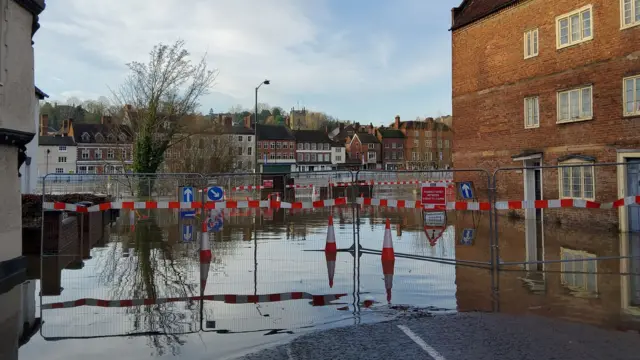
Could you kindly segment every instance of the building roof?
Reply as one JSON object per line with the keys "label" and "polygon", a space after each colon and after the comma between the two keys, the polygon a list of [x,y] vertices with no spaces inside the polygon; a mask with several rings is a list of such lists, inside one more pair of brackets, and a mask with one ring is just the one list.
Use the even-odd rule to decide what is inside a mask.
{"label": "building roof", "polygon": [[511,5],[514,5],[522,0],[463,0],[460,6],[452,9],[453,15],[453,21],[451,31],[456,30],[473,23],[499,11]]}
{"label": "building roof", "polygon": [[50,97],[35,85],[35,94],[40,100],[45,100],[43,99]]}
{"label": "building roof", "polygon": [[[400,127],[408,130],[421,129],[428,129],[440,131],[451,131],[450,127],[443,122],[437,121],[431,118],[427,118],[427,119],[423,121],[419,120],[401,121],[399,125]],[[391,123],[390,127],[394,126],[395,123]]]}
{"label": "building roof", "polygon": [[331,144],[332,147],[346,147],[346,144],[344,142],[334,141]]}
{"label": "building roof", "polygon": [[41,146],[76,146],[76,144],[73,137],[67,136],[38,136],[38,145]]}
{"label": "building roof", "polygon": [[385,139],[404,139],[405,135],[401,131],[397,129],[387,128],[379,128],[378,131],[384,140]]}
{"label": "building roof", "polygon": [[362,144],[375,143],[380,143],[378,139],[375,136],[368,133],[360,133],[360,132],[354,135],[354,139],[356,135],[357,136]]}
{"label": "building roof", "polygon": [[256,132],[257,140],[295,140],[295,138],[291,132],[284,126],[280,125],[271,125],[257,124],[256,127]]}
{"label": "building roof", "polygon": [[324,131],[320,130],[298,130],[294,131],[294,135],[296,142],[323,143],[332,143],[331,139],[328,136]]}
{"label": "building roof", "polygon": [[[132,133],[130,128],[125,125],[112,125],[110,126],[102,124],[73,124],[75,142],[79,144],[82,143],[96,143],[100,142],[105,143],[117,143],[124,141],[120,138],[122,134],[125,137],[124,142],[129,142],[132,140]],[[96,135],[101,134],[104,139],[103,141],[96,141]],[[117,137],[115,139],[110,141],[108,136],[111,134]],[[89,136],[86,140],[83,136],[86,132]]]}
{"label": "building roof", "polygon": [[233,126],[233,127],[229,129],[225,129],[224,132],[225,134],[246,135],[254,135],[255,131],[252,129],[242,126]]}

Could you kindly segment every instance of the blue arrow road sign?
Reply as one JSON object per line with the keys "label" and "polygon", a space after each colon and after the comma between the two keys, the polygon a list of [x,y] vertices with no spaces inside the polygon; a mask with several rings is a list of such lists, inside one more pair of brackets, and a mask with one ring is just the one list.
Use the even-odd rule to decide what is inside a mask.
{"label": "blue arrow road sign", "polygon": [[193,225],[189,225],[185,224],[183,225],[182,236],[182,240],[185,242],[189,242],[193,240]]}
{"label": "blue arrow road sign", "polygon": [[472,183],[470,182],[461,182],[459,186],[463,199],[467,200],[475,198],[473,196]]}
{"label": "blue arrow road sign", "polygon": [[[194,192],[192,187],[183,187],[182,190],[182,197],[181,202],[193,202],[194,200]],[[184,210],[180,212],[182,218],[186,218],[195,217],[195,210]]]}
{"label": "blue arrow road sign", "polygon": [[194,198],[194,194],[193,189],[192,187],[183,187],[182,194],[182,202],[192,202]]}
{"label": "blue arrow road sign", "polygon": [[461,241],[462,246],[463,245],[472,245],[475,235],[475,229],[463,229]]}
{"label": "blue arrow road sign", "polygon": [[213,186],[208,188],[207,195],[209,201],[219,201],[223,199],[224,195],[224,189],[218,186]]}

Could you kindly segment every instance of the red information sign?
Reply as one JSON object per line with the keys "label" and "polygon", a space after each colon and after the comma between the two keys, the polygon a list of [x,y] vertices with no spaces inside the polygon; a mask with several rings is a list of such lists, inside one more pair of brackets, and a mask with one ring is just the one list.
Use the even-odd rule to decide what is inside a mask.
{"label": "red information sign", "polygon": [[446,187],[438,186],[423,186],[421,194],[422,194],[422,203],[432,205],[446,205]]}
{"label": "red information sign", "polygon": [[263,184],[264,188],[270,189],[268,188],[273,188],[273,180],[263,180]]}

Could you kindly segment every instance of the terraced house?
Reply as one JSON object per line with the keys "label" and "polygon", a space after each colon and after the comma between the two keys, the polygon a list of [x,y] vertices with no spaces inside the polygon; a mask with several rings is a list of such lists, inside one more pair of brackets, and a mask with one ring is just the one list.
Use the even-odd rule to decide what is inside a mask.
{"label": "terraced house", "polygon": [[[562,198],[607,201],[640,193],[640,70],[640,0],[500,0],[466,1],[452,11],[453,101],[453,115],[455,122],[454,162],[457,168],[480,167],[490,169],[501,167],[562,166],[558,169],[510,171],[500,174],[498,186],[502,197],[525,200]],[[559,221],[595,220],[620,226],[620,230],[640,230],[640,211],[635,207],[619,211],[601,211],[596,214],[564,212]],[[625,162],[628,166],[591,167],[596,163],[610,163]]]}

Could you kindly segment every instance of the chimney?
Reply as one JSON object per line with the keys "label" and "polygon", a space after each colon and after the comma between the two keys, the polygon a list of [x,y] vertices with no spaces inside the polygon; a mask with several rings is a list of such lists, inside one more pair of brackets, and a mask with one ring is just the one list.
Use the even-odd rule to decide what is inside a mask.
{"label": "chimney", "polygon": [[328,134],[329,133],[328,126],[329,125],[325,125],[325,133]]}
{"label": "chimney", "polygon": [[369,128],[369,134],[374,135],[375,135],[375,129],[373,125],[371,124],[373,123],[370,123]]}
{"label": "chimney", "polygon": [[111,116],[110,116],[105,115],[101,116],[101,124],[110,126],[111,124],[112,126],[112,120]]}
{"label": "chimney", "polygon": [[40,128],[39,135],[42,136],[47,136],[48,134],[48,114],[42,114],[40,118]]}
{"label": "chimney", "polygon": [[243,119],[244,127],[248,129],[250,129],[252,128],[251,123],[251,116],[249,115],[250,116],[245,116]]}
{"label": "chimney", "polygon": [[225,116],[223,117],[224,127],[228,129],[232,127],[232,118],[229,116]]}
{"label": "chimney", "polygon": [[394,128],[397,129],[399,129],[400,125],[400,116],[398,115],[396,115],[395,120]]}

